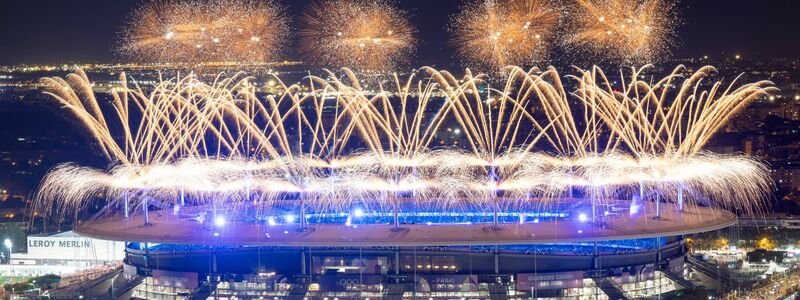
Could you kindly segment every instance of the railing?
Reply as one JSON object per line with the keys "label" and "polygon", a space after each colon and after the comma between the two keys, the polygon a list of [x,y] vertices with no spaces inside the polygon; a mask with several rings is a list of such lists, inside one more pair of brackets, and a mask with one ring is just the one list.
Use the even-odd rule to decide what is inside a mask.
{"label": "railing", "polygon": [[713,278],[721,283],[725,287],[732,287],[735,285],[735,281],[729,271],[719,266],[694,257],[690,255],[687,257],[687,261],[693,269]]}

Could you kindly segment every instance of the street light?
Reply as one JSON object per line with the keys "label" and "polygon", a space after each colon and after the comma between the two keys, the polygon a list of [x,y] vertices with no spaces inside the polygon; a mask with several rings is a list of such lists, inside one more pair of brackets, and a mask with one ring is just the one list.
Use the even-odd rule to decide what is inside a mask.
{"label": "street light", "polygon": [[11,258],[12,258],[12,249],[13,245],[11,240],[7,238],[4,240],[4,244],[7,249],[8,247],[9,255],[9,262],[10,270],[12,278],[13,278],[13,266]]}

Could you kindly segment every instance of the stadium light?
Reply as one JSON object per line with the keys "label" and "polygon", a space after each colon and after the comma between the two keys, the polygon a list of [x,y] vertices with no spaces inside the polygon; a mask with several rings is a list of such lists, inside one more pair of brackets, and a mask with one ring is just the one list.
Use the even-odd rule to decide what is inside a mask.
{"label": "stadium light", "polygon": [[290,224],[295,222],[296,218],[294,215],[290,214],[289,214],[285,216],[285,221]]}
{"label": "stadium light", "polygon": [[588,217],[587,214],[583,213],[580,213],[578,218],[580,222],[586,222],[588,221]]}
{"label": "stadium light", "polygon": [[360,218],[364,216],[364,212],[362,208],[356,208],[353,213],[354,216]]}
{"label": "stadium light", "polygon": [[630,206],[630,211],[629,209],[630,215],[634,215],[638,213],[639,211],[639,205],[637,205],[632,203]]}
{"label": "stadium light", "polygon": [[214,220],[214,222],[215,226],[220,227],[222,227],[226,225],[226,218],[225,220],[224,216],[217,216]]}
{"label": "stadium light", "polygon": [[12,254],[12,249],[13,245],[12,241],[8,238],[7,237],[4,241],[4,244],[7,249],[8,247],[9,255],[8,260],[10,267],[11,276],[13,276],[14,272],[13,273]]}

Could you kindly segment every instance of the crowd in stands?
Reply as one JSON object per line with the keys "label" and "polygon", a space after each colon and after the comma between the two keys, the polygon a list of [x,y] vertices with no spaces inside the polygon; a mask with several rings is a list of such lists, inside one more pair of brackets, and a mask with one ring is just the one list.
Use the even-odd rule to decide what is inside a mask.
{"label": "crowd in stands", "polygon": [[[533,244],[529,245],[507,245],[498,247],[500,251],[506,253],[516,253],[534,255],[593,255],[597,253],[605,255],[617,255],[650,252],[658,248],[659,240],[654,238],[648,239],[638,239],[611,241],[574,243]],[[212,249],[224,249],[228,250],[249,247],[238,245],[220,246],[216,245],[186,244],[151,244],[147,250],[154,252],[174,254],[196,253],[201,250]],[[483,253],[492,253],[496,250],[494,246],[452,247],[432,247],[423,247],[422,251],[449,251]],[[144,250],[143,243],[129,243],[128,247],[133,249]],[[347,250],[351,247],[329,247],[328,250]],[[370,249],[379,250],[383,247],[370,247]],[[663,238],[660,242],[662,246],[665,244]],[[262,247],[263,249],[275,247]],[[394,249],[389,246],[389,250]]]}
{"label": "crowd in stands", "polygon": [[66,295],[76,294],[95,283],[95,281],[106,275],[116,271],[122,268],[122,262],[117,262],[119,263],[106,264],[83,270],[67,275],[61,277],[63,278],[54,286],[54,290],[50,292]]}
{"label": "crowd in stands", "polygon": [[[161,244],[153,243],[151,244],[147,244],[148,251],[152,253],[169,254],[184,254],[202,252],[209,249],[227,249],[225,250],[247,247],[240,245],[213,245],[191,244]],[[134,242],[127,244],[127,248],[141,251],[145,251],[145,243]]]}

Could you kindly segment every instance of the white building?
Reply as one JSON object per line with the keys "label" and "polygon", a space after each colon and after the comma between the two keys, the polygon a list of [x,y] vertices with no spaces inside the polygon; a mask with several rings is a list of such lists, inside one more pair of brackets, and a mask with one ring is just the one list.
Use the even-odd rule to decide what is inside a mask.
{"label": "white building", "polygon": [[68,231],[50,235],[31,235],[27,237],[27,253],[12,253],[10,265],[0,265],[0,273],[5,274],[13,273],[19,275],[68,274],[80,270],[100,265],[116,263],[124,259],[124,242],[101,240],[83,236],[72,231]]}

